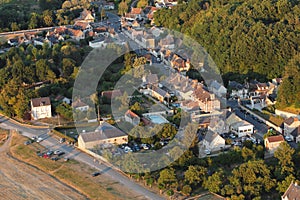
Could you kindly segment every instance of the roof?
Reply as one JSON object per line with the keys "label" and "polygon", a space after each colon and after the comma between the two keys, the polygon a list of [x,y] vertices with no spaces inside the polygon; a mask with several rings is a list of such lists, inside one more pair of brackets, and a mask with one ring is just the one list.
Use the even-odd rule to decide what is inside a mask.
{"label": "roof", "polygon": [[153,84],[158,83],[158,78],[157,74],[150,74],[146,76],[146,82],[149,84]]}
{"label": "roof", "polygon": [[79,21],[75,22],[74,26],[77,26],[84,30],[85,29],[88,27],[89,23],[90,22],[86,22]]}
{"label": "roof", "polygon": [[86,142],[90,142],[95,141],[108,139],[117,137],[128,136],[124,132],[106,122],[102,122],[97,128],[94,132],[90,132],[82,133],[80,135],[83,141]]}
{"label": "roof", "polygon": [[104,96],[109,99],[117,97],[122,96],[122,92],[118,89],[119,90],[104,91],[102,92],[102,96]]}
{"label": "roof", "polygon": [[160,95],[164,97],[168,96],[168,92],[158,87],[152,87],[152,90],[159,94]]}
{"label": "roof", "polygon": [[196,199],[199,200],[225,200],[225,198],[219,195],[212,193],[208,193],[203,195],[202,195],[198,198]]}
{"label": "roof", "polygon": [[205,140],[210,143],[218,137],[219,136],[220,137],[222,136],[220,136],[216,133],[210,130],[208,130],[205,136],[204,140]]}
{"label": "roof", "polygon": [[136,14],[134,15],[138,14],[141,14],[142,12],[142,8],[132,8],[131,13],[132,14]]}
{"label": "roof", "polygon": [[238,127],[251,125],[253,125],[248,122],[243,120],[244,121],[239,121],[231,124],[232,127],[238,128]]}
{"label": "roof", "polygon": [[242,121],[242,119],[238,117],[235,113],[231,113],[230,115],[226,117],[226,123],[230,125],[237,122]]}
{"label": "roof", "polygon": [[298,118],[292,117],[287,118],[284,122],[284,123],[288,125],[292,125],[295,121],[298,121]]}
{"label": "roof", "polygon": [[79,99],[76,100],[76,101],[72,103],[72,107],[75,108],[83,107],[88,106],[88,105],[83,102]]}
{"label": "roof", "polygon": [[298,137],[300,134],[300,126],[298,126],[298,127],[294,129],[291,133],[291,135],[295,136],[293,137]]}
{"label": "roof", "polygon": [[207,101],[205,100],[209,101],[211,100],[211,96],[209,92],[205,89],[204,88],[203,86],[198,85],[198,86],[193,92],[195,97],[201,101],[204,102]]}
{"label": "roof", "polygon": [[124,114],[127,116],[131,118],[139,118],[139,116],[130,110],[129,110]]}
{"label": "roof", "polygon": [[73,36],[78,37],[83,35],[84,34],[81,30],[69,29],[68,30],[72,35]]}
{"label": "roof", "polygon": [[266,140],[270,143],[277,142],[281,142],[285,141],[282,135],[278,135],[276,136],[271,136],[266,138]]}
{"label": "roof", "polygon": [[49,97],[42,97],[38,98],[35,98],[31,100],[33,108],[34,107],[46,106],[51,105],[51,102]]}
{"label": "roof", "polygon": [[300,186],[296,183],[291,182],[290,186],[288,188],[284,194],[283,194],[282,198],[286,198],[287,196],[287,199],[292,200],[300,200]]}

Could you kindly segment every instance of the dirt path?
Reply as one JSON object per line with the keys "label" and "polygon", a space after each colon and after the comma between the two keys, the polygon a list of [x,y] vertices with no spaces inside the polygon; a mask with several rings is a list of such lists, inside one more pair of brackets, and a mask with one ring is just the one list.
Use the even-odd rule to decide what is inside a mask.
{"label": "dirt path", "polygon": [[37,169],[19,161],[12,158],[7,155],[11,138],[10,136],[9,138],[0,148],[0,199],[13,200],[18,199],[49,199],[58,200],[60,199],[65,200],[82,199],[86,199],[86,197],[67,186],[58,181],[45,173]]}

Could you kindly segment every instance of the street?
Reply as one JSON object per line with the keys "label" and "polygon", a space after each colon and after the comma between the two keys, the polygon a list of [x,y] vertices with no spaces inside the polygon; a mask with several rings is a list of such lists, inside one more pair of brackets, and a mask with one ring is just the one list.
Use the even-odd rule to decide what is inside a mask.
{"label": "street", "polygon": [[94,158],[78,150],[72,146],[69,146],[65,144],[60,144],[58,140],[52,137],[47,134],[49,129],[46,128],[42,129],[38,129],[25,127],[15,123],[13,121],[2,116],[0,116],[0,127],[6,129],[11,129],[16,130],[21,132],[21,134],[30,138],[33,136],[39,136],[43,138],[43,141],[39,143],[46,148],[53,150],[60,150],[65,152],[67,157],[89,165],[100,171],[108,176],[113,180],[122,184],[129,189],[143,196],[147,199],[152,199],[159,200],[164,198],[150,191],[138,184],[131,180],[127,177],[120,173],[114,170],[108,165],[102,162],[101,164],[94,162]]}

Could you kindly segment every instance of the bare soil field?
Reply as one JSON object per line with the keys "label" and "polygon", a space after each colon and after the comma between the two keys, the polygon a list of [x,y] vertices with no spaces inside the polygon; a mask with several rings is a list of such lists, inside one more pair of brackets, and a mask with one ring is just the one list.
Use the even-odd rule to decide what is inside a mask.
{"label": "bare soil field", "polygon": [[3,199],[87,199],[85,196],[76,191],[72,188],[62,183],[54,178],[39,170],[15,159],[10,156],[8,152],[8,141],[1,147],[0,154],[0,198]]}
{"label": "bare soil field", "polygon": [[53,199],[57,200],[64,199],[107,199],[111,200],[118,199],[144,199],[144,197],[138,195],[129,190],[117,182],[114,182],[104,175],[97,177],[92,177],[91,175],[94,170],[86,165],[73,160],[65,162],[63,160],[55,161],[45,158],[38,157],[36,154],[36,150],[41,150],[43,147],[37,143],[26,145],[22,144],[28,139],[18,134],[14,133],[13,134],[4,145],[0,147],[0,199],[5,196],[5,199]]}

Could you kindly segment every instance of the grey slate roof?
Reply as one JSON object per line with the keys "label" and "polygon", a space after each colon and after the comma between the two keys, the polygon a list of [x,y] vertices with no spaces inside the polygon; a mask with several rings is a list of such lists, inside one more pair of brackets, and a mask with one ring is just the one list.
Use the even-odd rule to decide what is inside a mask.
{"label": "grey slate roof", "polygon": [[32,102],[32,106],[35,107],[44,106],[51,105],[50,98],[48,97],[43,97],[39,98],[35,98],[31,100]]}

